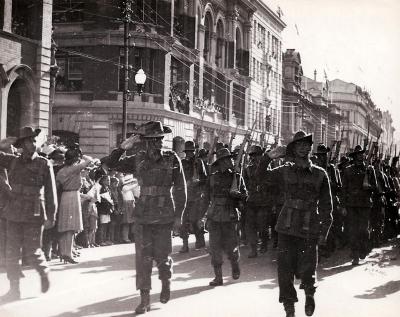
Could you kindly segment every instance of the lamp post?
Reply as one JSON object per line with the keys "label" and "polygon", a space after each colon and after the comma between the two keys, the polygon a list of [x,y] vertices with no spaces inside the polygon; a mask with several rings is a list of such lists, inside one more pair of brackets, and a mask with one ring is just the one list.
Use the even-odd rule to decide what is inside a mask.
{"label": "lamp post", "polygon": [[[124,25],[124,64],[121,68],[123,69],[124,73],[123,103],[122,108],[122,140],[126,140],[127,130],[127,104],[129,97],[131,93],[129,90],[129,80],[130,78],[129,73],[132,69],[132,65],[129,64],[129,55],[130,45],[129,40],[131,36],[129,32],[129,27],[132,20],[132,0],[126,0],[122,2],[122,7],[121,7]],[[143,90],[143,86],[146,80],[146,76],[143,70],[139,69],[135,76],[135,81],[137,85],[139,96]]]}

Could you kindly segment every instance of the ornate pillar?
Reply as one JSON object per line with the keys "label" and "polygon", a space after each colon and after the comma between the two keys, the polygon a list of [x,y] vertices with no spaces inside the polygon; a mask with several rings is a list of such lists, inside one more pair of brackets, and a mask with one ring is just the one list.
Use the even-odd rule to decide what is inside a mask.
{"label": "ornate pillar", "polygon": [[203,54],[204,50],[204,45],[205,29],[204,25],[198,24],[198,35],[199,61],[199,99],[203,99],[203,84],[204,64],[204,58]]}
{"label": "ornate pillar", "polygon": [[167,52],[169,53],[166,53],[165,58],[164,85],[164,109],[170,110],[169,103],[170,86],[171,82],[171,56],[172,56],[171,52]]}
{"label": "ornate pillar", "polygon": [[215,65],[216,63],[215,54],[216,56],[217,48],[217,33],[215,32],[211,32],[210,36],[211,36],[210,54],[210,63],[211,65]]}

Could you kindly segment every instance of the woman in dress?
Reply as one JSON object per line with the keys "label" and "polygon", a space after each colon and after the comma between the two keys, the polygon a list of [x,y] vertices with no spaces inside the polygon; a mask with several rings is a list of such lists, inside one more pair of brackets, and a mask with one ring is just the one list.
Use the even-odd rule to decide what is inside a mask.
{"label": "woman in dress", "polygon": [[58,213],[59,218],[58,223],[59,240],[60,256],[60,260],[64,260],[65,263],[78,263],[72,257],[72,250],[74,234],[83,230],[80,193],[80,189],[82,184],[80,173],[85,168],[92,162],[92,158],[88,156],[82,155],[80,148],[71,148],[65,154],[65,166],[57,173],[56,180],[57,186],[60,188],[61,194]]}

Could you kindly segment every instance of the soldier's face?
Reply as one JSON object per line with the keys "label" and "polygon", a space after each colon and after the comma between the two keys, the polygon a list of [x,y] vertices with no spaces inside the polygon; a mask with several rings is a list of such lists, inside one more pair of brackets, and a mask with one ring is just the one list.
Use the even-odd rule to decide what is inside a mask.
{"label": "soldier's face", "polygon": [[298,141],[297,143],[296,141],[294,148],[294,152],[295,156],[304,159],[310,156],[311,148],[312,147],[311,143],[307,141]]}
{"label": "soldier's face", "polygon": [[185,155],[187,158],[191,158],[195,156],[194,153],[194,151],[185,151]]}
{"label": "soldier's face", "polygon": [[162,148],[162,142],[163,138],[161,137],[157,138],[151,138],[147,141],[148,149],[151,150],[161,150]]}
{"label": "soldier's face", "polygon": [[318,154],[317,157],[317,162],[319,166],[326,166],[328,160],[327,155],[328,154]]}
{"label": "soldier's face", "polygon": [[28,137],[24,139],[23,140],[22,144],[23,152],[24,152],[28,154],[33,154],[36,150],[36,146],[37,142],[36,141],[36,137]]}

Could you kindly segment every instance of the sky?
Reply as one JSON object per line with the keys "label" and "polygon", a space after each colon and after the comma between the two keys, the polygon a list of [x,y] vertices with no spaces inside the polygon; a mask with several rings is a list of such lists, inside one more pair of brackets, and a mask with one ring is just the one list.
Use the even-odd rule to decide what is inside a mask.
{"label": "sky", "polygon": [[400,140],[400,0],[263,0],[275,12],[279,6],[283,12],[282,19],[288,25],[283,32],[283,49],[294,48],[300,53],[304,75],[313,79],[314,68],[317,70],[317,80],[322,81],[325,71],[329,80],[338,78],[348,82],[352,82],[369,91],[374,102],[382,111],[389,110],[392,116],[396,139]]}

